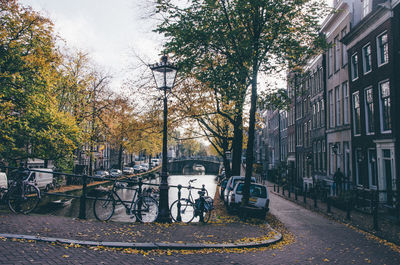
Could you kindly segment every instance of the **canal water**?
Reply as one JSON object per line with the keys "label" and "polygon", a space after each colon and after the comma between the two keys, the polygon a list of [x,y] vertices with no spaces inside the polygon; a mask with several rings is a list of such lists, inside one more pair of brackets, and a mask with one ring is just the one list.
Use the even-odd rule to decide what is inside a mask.
{"label": "canal water", "polygon": [[[180,184],[185,187],[187,187],[189,180],[196,179],[196,181],[192,182],[192,187],[202,188],[203,183],[208,192],[208,196],[214,198],[217,184],[215,175],[171,175],[168,179],[169,185],[176,186]],[[41,206],[37,211],[41,213],[69,217],[78,217],[80,204],[79,199],[73,199],[69,205],[61,206],[49,203]],[[130,216],[126,214],[125,208],[121,205],[117,205],[113,216],[110,220],[118,222],[134,222],[135,218],[130,218]],[[127,189],[118,189],[118,195],[125,201],[131,201],[134,194],[134,191]],[[178,198],[178,189],[174,187],[170,187],[169,192],[169,206]],[[93,212],[93,201],[88,199],[86,206],[87,219],[95,219]],[[157,178],[156,179],[146,180],[143,182],[146,183],[159,184],[161,179]],[[189,192],[186,188],[182,188],[181,193],[181,198],[187,198]],[[199,197],[197,190],[192,190],[193,200]],[[143,185],[143,189],[150,186]],[[60,198],[51,198],[54,201]],[[155,185],[150,187],[156,187]]]}

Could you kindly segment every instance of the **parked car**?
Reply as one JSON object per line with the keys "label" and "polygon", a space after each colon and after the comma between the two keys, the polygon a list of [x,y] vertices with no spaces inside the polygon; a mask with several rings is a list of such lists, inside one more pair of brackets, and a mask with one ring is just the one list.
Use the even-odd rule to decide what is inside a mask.
{"label": "parked car", "polygon": [[152,166],[159,166],[160,164],[160,159],[151,159]]}
{"label": "parked car", "polygon": [[110,172],[110,176],[113,177],[118,177],[122,176],[122,171],[118,169],[111,169]]}
{"label": "parked car", "polygon": [[143,172],[145,172],[149,170],[149,168],[148,164],[144,163],[146,164],[142,164],[140,165],[143,170]]}
{"label": "parked car", "polygon": [[104,170],[97,170],[95,173],[95,177],[98,178],[106,178],[110,176],[108,175],[110,175],[108,171]]}
{"label": "parked car", "polygon": [[[244,181],[245,179],[245,177],[243,176],[233,176],[228,179],[228,180],[226,188],[224,192],[224,202],[227,206],[228,204],[228,198],[229,194],[233,189],[238,181]],[[251,182],[256,182],[256,178],[255,177],[251,177]]]}
{"label": "parked car", "polygon": [[124,173],[122,174],[129,175],[134,174],[134,169],[131,167],[124,167],[122,172]]}
{"label": "parked car", "polygon": [[[268,190],[266,186],[261,184],[251,183],[250,186],[250,191],[249,206],[251,207],[250,211],[259,214],[264,219],[266,214],[269,210],[269,202]],[[229,203],[229,207],[231,211],[238,210],[242,200],[243,194],[244,182],[241,181],[236,184],[234,188],[230,194],[228,199]]]}
{"label": "parked car", "polygon": [[8,189],[8,181],[6,173],[2,172],[0,172],[0,199],[2,199],[5,194],[7,189]]}
{"label": "parked car", "polygon": [[141,166],[140,165],[136,165],[132,168],[134,169],[134,173],[139,173],[143,172],[143,170]]}
{"label": "parked car", "polygon": [[223,200],[224,196],[224,194],[228,180],[226,177],[225,180],[224,178],[221,182],[220,180],[219,187],[219,195],[221,200]]}
{"label": "parked car", "polygon": [[53,183],[53,169],[45,168],[41,168],[37,170],[43,171],[47,171],[45,172],[38,172],[30,171],[30,174],[34,174],[33,178],[32,179],[34,180],[34,184],[40,189],[44,189],[47,191],[54,188]]}

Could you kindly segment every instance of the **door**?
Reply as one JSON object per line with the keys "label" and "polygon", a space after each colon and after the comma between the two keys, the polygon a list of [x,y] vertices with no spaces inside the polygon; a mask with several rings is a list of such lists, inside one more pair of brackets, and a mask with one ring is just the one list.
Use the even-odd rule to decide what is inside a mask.
{"label": "door", "polygon": [[386,183],[387,198],[387,202],[389,205],[393,203],[393,168],[391,158],[391,154],[390,149],[382,149],[382,158],[383,178]]}

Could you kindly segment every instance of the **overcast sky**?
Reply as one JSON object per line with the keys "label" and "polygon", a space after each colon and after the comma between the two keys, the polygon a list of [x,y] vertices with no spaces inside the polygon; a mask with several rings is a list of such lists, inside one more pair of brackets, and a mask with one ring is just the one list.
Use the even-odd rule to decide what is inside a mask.
{"label": "overcast sky", "polygon": [[161,37],[152,32],[154,25],[151,20],[144,21],[142,17],[146,15],[145,8],[145,0],[34,0],[19,0],[22,4],[29,5],[35,10],[52,19],[55,25],[55,29],[59,36],[66,40],[68,47],[72,47],[89,52],[95,63],[111,73],[114,78],[113,86],[119,86],[126,75],[127,70],[132,62],[132,57],[133,51],[144,56],[150,60],[149,63],[158,61],[158,56],[161,50],[160,40],[162,41]]}
{"label": "overcast sky", "polygon": [[[145,20],[146,12],[145,3],[149,0],[20,0],[21,3],[32,6],[33,9],[40,12],[53,20],[56,32],[66,41],[68,47],[72,47],[89,52],[95,63],[112,74],[114,89],[119,90],[123,80],[129,74],[133,72],[128,70],[133,63],[133,52],[142,56],[150,63],[158,61],[161,48],[162,37],[151,31],[155,28],[155,22],[149,19]],[[326,0],[325,1],[332,2],[332,0]]]}

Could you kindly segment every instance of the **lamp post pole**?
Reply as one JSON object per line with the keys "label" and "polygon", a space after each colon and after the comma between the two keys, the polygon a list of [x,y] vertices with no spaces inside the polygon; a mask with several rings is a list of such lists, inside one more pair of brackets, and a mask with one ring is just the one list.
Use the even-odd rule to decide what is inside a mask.
{"label": "lamp post pole", "polygon": [[168,196],[168,161],[167,138],[167,119],[168,113],[167,100],[167,96],[165,88],[164,90],[164,97],[163,102],[164,108],[163,115],[164,113],[163,124],[163,136],[162,159],[162,167],[161,176],[159,204],[160,211],[159,214],[159,222],[170,222]]}
{"label": "lamp post pole", "polygon": [[167,91],[172,89],[174,85],[175,80],[177,71],[177,67],[172,64],[168,63],[168,58],[165,54],[161,59],[161,62],[156,64],[150,65],[150,70],[151,68],[158,89],[163,91],[164,95],[163,100],[163,137],[162,158],[161,181],[159,189],[160,189],[159,204],[159,212],[158,221],[165,223],[171,221],[169,210],[169,202],[168,193],[169,189],[168,184],[168,171],[167,128],[167,118],[168,114],[167,97]]}

